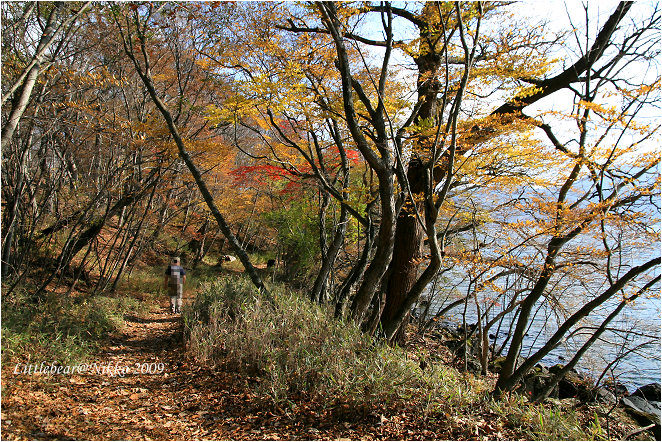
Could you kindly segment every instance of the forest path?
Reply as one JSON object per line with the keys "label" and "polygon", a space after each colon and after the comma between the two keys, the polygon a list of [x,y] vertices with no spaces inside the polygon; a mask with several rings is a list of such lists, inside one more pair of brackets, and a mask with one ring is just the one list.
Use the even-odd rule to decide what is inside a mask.
{"label": "forest path", "polygon": [[[164,299],[149,312],[136,316],[125,316],[126,325],[121,335],[113,338],[87,365],[80,374],[25,374],[26,365],[2,364],[2,440],[330,440],[385,439],[390,440],[458,438],[446,425],[432,425],[418,414],[401,410],[390,416],[387,423],[377,410],[355,410],[343,403],[312,403],[304,401],[291,402],[282,409],[268,397],[256,395],[254,385],[261,380],[223,367],[200,366],[187,354],[183,340],[183,327],[180,316],[169,315],[168,299]],[[30,361],[38,366],[43,361]]]}
{"label": "forest path", "polygon": [[[249,380],[233,373],[198,366],[185,354],[180,317],[168,314],[167,299],[158,308],[139,316],[126,316],[123,334],[113,340],[78,373],[49,375],[24,373],[25,365],[3,366],[2,387],[2,439],[96,439],[116,440],[256,439],[297,438],[293,433],[269,434],[272,405],[267,405],[268,399],[252,395],[246,384]],[[298,437],[306,438],[305,432]]]}

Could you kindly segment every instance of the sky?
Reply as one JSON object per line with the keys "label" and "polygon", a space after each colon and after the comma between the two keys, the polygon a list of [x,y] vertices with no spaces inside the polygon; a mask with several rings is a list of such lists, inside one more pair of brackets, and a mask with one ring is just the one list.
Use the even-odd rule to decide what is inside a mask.
{"label": "sky", "polygon": [[[546,2],[525,0],[511,4],[505,8],[513,14],[513,18],[527,26],[534,26],[544,23],[547,30],[552,33],[566,32],[565,44],[556,46],[553,52],[547,53],[550,57],[560,59],[555,68],[546,75],[552,76],[574,63],[591,44],[599,31],[618,5],[617,1],[592,0],[588,1],[575,0]],[[575,100],[573,92],[563,89],[525,108],[524,112],[531,116],[541,116],[544,122],[552,123],[557,137],[571,146],[577,137],[577,124],[571,120],[562,121],[549,112],[571,113]],[[621,24],[626,27],[636,20],[649,19],[657,8],[656,1],[636,1]],[[626,72],[635,80],[652,82],[660,77],[659,62],[630,66]],[[397,75],[401,79],[409,77],[408,84],[414,85],[415,68],[410,57],[404,55],[401,51],[395,50],[392,56],[392,69],[409,66]],[[361,25],[360,34],[376,39],[383,39],[383,30],[381,22],[377,14],[370,14]],[[408,40],[416,35],[416,29],[406,19],[394,18],[394,38]],[[638,113],[637,118],[640,122],[658,125],[662,118],[662,113],[657,106],[649,106],[644,110]],[[510,97],[510,92],[505,92],[477,102],[483,107],[482,112],[489,113]],[[638,152],[659,150],[661,141],[659,135],[637,146]],[[378,63],[384,54],[382,49],[368,48],[363,49],[368,58]],[[403,91],[403,97],[413,102],[416,98],[415,90]],[[616,99],[602,99],[601,103],[618,107],[621,103]],[[403,2],[394,2],[393,6],[413,9],[414,5]],[[489,32],[490,21],[484,21],[483,33]],[[469,97],[465,97],[465,105],[470,105]]]}

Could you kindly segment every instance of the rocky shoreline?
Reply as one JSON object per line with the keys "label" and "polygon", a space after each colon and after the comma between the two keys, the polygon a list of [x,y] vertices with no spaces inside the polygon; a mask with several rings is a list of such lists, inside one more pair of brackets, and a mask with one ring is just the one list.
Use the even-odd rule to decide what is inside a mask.
{"label": "rocky shoreline", "polygon": [[[573,399],[581,403],[602,403],[621,408],[641,426],[643,431],[650,431],[657,440],[661,440],[661,390],[660,383],[653,383],[641,386],[631,393],[625,385],[617,382],[596,386],[593,380],[573,368],[562,377],[558,384],[551,392],[546,400],[551,401],[569,399]],[[448,348],[469,372],[480,375],[482,368],[479,357],[480,351],[470,337],[465,347],[465,335],[471,336],[475,325],[468,325],[466,335],[463,327],[444,322],[435,324],[436,326],[428,335]],[[523,379],[517,391],[530,398],[535,398],[541,393],[553,376],[563,368],[563,364],[557,364],[549,367],[538,363]],[[488,369],[492,372],[498,372],[505,357],[490,358]]]}

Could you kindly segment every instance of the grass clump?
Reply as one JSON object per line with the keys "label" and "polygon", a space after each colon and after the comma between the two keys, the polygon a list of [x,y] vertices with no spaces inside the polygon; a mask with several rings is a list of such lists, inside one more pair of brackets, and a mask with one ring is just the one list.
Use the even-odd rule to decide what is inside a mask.
{"label": "grass clump", "polygon": [[122,328],[124,324],[123,314],[140,311],[142,307],[138,300],[128,297],[85,296],[67,297],[53,293],[48,294],[43,300],[35,301],[29,298],[27,289],[16,289],[11,295],[2,297],[2,361],[41,361],[58,362],[62,364],[75,364],[90,356],[108,336]]}
{"label": "grass clump", "polygon": [[287,404],[301,399],[316,401],[332,408],[341,404],[351,405],[353,410],[379,409],[383,410],[413,409],[419,418],[451,427],[453,437],[474,438],[477,432],[502,438],[561,439],[600,439],[606,437],[598,421],[582,426],[580,417],[561,407],[532,404],[517,394],[507,395],[497,401],[489,396],[493,386],[493,380],[459,372],[447,365],[435,362],[422,369],[412,355],[401,348],[388,346],[364,334],[352,323],[335,319],[330,311],[293,292],[277,288],[273,290],[277,304],[275,310],[260,296],[248,279],[227,276],[206,284],[191,305],[185,307],[183,314],[188,349],[198,361],[212,365],[219,364],[257,378],[256,392],[270,395],[276,403]]}
{"label": "grass clump", "polygon": [[505,395],[501,400],[490,400],[486,407],[489,413],[498,416],[499,420],[506,426],[513,429],[518,436],[528,440],[604,440],[609,438],[601,425],[601,419],[593,413],[588,420],[577,409],[578,405],[571,400],[565,401],[556,400],[557,404],[549,403],[535,404],[531,403],[524,397],[518,394]]}
{"label": "grass clump", "polygon": [[334,397],[358,404],[393,403],[413,400],[427,403],[431,410],[436,405],[472,400],[485,392],[465,384],[456,370],[441,365],[424,371],[402,350],[376,342],[351,323],[334,319],[329,311],[294,293],[276,289],[277,308],[273,309],[258,295],[250,282],[241,278],[225,277],[211,283],[200,292],[192,305],[185,309],[183,316],[190,350],[198,360],[213,363],[223,361],[248,374],[260,376],[260,392],[270,394],[276,402],[299,397]]}

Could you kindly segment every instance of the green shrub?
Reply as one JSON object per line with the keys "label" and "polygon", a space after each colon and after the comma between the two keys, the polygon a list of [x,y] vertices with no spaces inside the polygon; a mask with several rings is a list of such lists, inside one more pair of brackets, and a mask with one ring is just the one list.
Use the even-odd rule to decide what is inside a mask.
{"label": "green shrub", "polygon": [[124,314],[142,309],[142,305],[135,299],[127,297],[118,297],[114,298],[102,296],[72,298],[56,294],[50,294],[40,303],[32,302],[26,294],[30,291],[17,289],[12,295],[2,297],[2,335],[3,339],[2,360],[46,360],[69,364],[79,362],[87,357],[98,348],[99,344],[110,335],[124,327]]}
{"label": "green shrub", "polygon": [[323,401],[331,407],[340,403],[352,405],[354,409],[416,407],[423,417],[433,416],[453,422],[467,434],[474,434],[477,427],[486,426],[535,439],[596,439],[605,436],[597,423],[588,429],[582,428],[576,415],[558,407],[531,404],[515,393],[497,401],[489,397],[494,381],[460,373],[443,363],[430,363],[424,371],[410,354],[400,348],[387,346],[363,333],[351,323],[334,319],[331,313],[303,296],[277,288],[273,291],[277,304],[276,310],[260,297],[249,280],[236,277],[223,277],[204,286],[192,304],[184,308],[183,316],[188,349],[199,362],[209,364],[229,364],[229,368],[257,377],[257,393],[268,394],[278,403],[291,403],[299,398]]}
{"label": "green shrub", "polygon": [[285,266],[285,276],[290,283],[298,282],[301,286],[310,276],[309,272],[316,267],[315,259],[320,254],[319,235],[319,224],[317,220],[316,208],[307,199],[293,201],[288,205],[263,215],[267,224],[277,232],[278,249],[282,250]]}
{"label": "green shrub", "polygon": [[465,387],[457,371],[440,365],[424,372],[400,349],[377,343],[351,323],[337,320],[325,309],[292,292],[276,291],[277,309],[273,309],[258,295],[249,281],[236,278],[222,278],[204,288],[198,295],[193,304],[184,310],[184,322],[190,351],[202,362],[226,361],[245,373],[260,375],[261,380],[260,389],[278,401],[297,396],[325,397],[332,396],[345,398],[352,402],[365,404],[415,399],[425,401],[421,391],[434,392],[436,399],[443,398],[446,404],[453,400],[464,401],[474,394]]}

